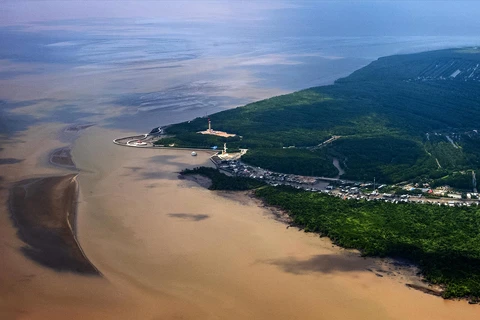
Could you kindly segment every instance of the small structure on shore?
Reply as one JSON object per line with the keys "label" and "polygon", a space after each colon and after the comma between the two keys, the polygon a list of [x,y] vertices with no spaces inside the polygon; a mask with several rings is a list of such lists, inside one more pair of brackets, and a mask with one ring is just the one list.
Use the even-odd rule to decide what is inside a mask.
{"label": "small structure on shore", "polygon": [[219,158],[223,160],[226,160],[231,158],[231,154],[230,156],[227,152],[227,147],[225,142],[224,145],[224,146],[220,155],[218,155]]}
{"label": "small structure on shore", "polygon": [[193,156],[197,156],[197,154],[194,150],[191,154]]}
{"label": "small structure on shore", "polygon": [[198,132],[198,133],[203,134],[213,135],[223,137],[233,137],[237,135],[235,134],[231,134],[226,132],[213,130],[210,118],[208,118],[208,128],[207,130]]}

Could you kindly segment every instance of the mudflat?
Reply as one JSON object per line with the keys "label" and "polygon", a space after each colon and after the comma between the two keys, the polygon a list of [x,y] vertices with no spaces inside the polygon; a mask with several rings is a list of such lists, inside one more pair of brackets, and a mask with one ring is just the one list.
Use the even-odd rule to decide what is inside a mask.
{"label": "mudflat", "polygon": [[57,149],[53,151],[50,155],[50,162],[55,165],[62,166],[62,167],[75,168],[75,165],[72,159],[70,147],[62,147],[64,148]]}
{"label": "mudflat", "polygon": [[74,173],[70,175],[28,179],[20,181],[13,186],[10,195],[10,210],[11,216],[18,230],[18,235],[27,245],[21,249],[25,255],[43,265],[61,271],[70,271],[85,274],[100,274],[84,255],[75,238],[75,220],[77,196],[77,184]]}
{"label": "mudflat", "polygon": [[[77,177],[64,168],[47,166],[48,151],[62,147],[63,142],[46,139],[62,128],[36,127],[23,137],[24,143],[5,149],[2,155],[6,158],[25,159],[17,163],[5,165],[0,198],[7,200],[8,189],[18,192],[18,210],[39,210],[34,218],[27,216],[30,228],[51,229],[54,235],[62,234],[55,227],[65,225],[48,216],[47,206],[58,208],[59,217],[72,217],[76,179],[79,189],[76,236],[86,256],[101,273],[102,277],[86,276],[77,272],[57,272],[31,260],[20,250],[26,243],[36,250],[46,241],[43,236],[25,239],[6,213],[8,208],[5,200],[0,207],[0,256],[0,319],[33,319],[37,320],[84,319],[323,319],[403,319],[478,319],[479,309],[462,301],[449,301],[409,288],[406,283],[421,285],[415,279],[385,268],[379,269],[376,259],[363,259],[355,252],[334,247],[329,240],[289,227],[260,202],[244,193],[212,192],[187,179],[177,179],[181,169],[212,165],[208,153],[200,152],[193,158],[188,151],[127,148],[113,144],[111,139],[128,133],[93,127],[82,134],[72,147],[72,156],[80,173]],[[53,245],[60,251],[71,250],[62,238]],[[60,259],[53,253],[49,258]]]}
{"label": "mudflat", "polygon": [[[72,149],[72,155],[79,169],[80,198],[78,223],[79,237],[83,250],[112,286],[122,293],[133,293],[131,299],[136,305],[135,311],[139,318],[152,314],[161,319],[379,319],[477,319],[478,306],[471,306],[463,301],[448,301],[407,287],[406,283],[421,285],[420,279],[389,271],[381,272],[376,259],[360,257],[358,253],[333,246],[329,240],[288,226],[258,201],[243,193],[213,192],[198,185],[198,181],[178,178],[178,172],[186,168],[212,165],[208,153],[200,152],[193,158],[189,151],[127,148],[110,143],[116,133],[100,128],[93,128],[78,139]],[[145,300],[154,301],[152,306]]]}

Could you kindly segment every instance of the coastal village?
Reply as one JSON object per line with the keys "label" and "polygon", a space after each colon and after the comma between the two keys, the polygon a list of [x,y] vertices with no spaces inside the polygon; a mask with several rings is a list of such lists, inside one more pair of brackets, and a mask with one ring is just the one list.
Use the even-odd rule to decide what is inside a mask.
{"label": "coastal village", "polygon": [[[342,198],[346,200],[350,199],[372,201],[381,201],[395,203],[417,203],[451,207],[479,205],[479,194],[475,192],[462,193],[447,186],[443,186],[433,189],[427,184],[422,185],[406,183],[393,185],[379,184],[372,182],[351,181],[343,179],[339,176],[337,178],[305,176],[275,172],[262,168],[249,165],[241,161],[241,158],[249,149],[242,149],[238,152],[229,153],[226,142],[219,151],[215,145],[212,149],[179,148],[174,145],[165,146],[153,144],[164,135],[164,127],[153,128],[150,133],[139,136],[128,137],[114,140],[114,143],[125,146],[147,148],[162,148],[192,150],[191,155],[196,156],[198,150],[212,150],[216,152],[209,158],[219,170],[227,175],[245,177],[262,181],[273,186],[285,185],[311,192],[319,192]],[[197,132],[198,134],[213,135],[223,137],[233,137],[235,134],[214,130],[210,119],[208,117],[208,126],[206,130]],[[338,139],[335,135],[328,141]]]}
{"label": "coastal village", "polygon": [[3,0],[1,14],[0,81],[0,200],[0,320],[133,320],[218,320],[480,320],[480,152],[480,1],[301,1],[287,0],[239,1],[225,0],[51,1]]}
{"label": "coastal village", "polygon": [[[466,206],[479,205],[478,197],[478,193],[466,193],[466,199],[462,199],[462,194],[454,191],[447,187],[441,187],[434,190],[427,187],[416,188],[410,184],[406,184],[402,186],[393,186],[382,184],[377,186],[372,183],[364,183],[333,178],[304,176],[289,174],[278,173],[257,167],[253,167],[238,160],[226,160],[218,161],[213,156],[212,159],[218,169],[230,175],[241,176],[261,180],[272,186],[285,185],[312,192],[319,192],[328,194],[346,199],[351,199],[371,201],[382,201],[394,203],[406,203],[411,202],[415,203],[451,206]],[[404,190],[410,192],[417,191],[417,195],[409,194],[397,194],[391,191],[393,188]]]}

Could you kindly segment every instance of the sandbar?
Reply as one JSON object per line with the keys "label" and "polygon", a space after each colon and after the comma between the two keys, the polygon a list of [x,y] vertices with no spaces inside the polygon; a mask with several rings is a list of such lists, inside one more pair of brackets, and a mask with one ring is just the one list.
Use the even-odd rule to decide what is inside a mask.
{"label": "sandbar", "polygon": [[76,174],[68,174],[70,175],[28,179],[20,181],[12,187],[10,195],[10,209],[11,217],[18,231],[19,238],[27,244],[21,250],[28,257],[43,265],[59,271],[69,271],[84,274],[98,275],[99,273],[84,255],[75,237],[75,222],[77,190]]}

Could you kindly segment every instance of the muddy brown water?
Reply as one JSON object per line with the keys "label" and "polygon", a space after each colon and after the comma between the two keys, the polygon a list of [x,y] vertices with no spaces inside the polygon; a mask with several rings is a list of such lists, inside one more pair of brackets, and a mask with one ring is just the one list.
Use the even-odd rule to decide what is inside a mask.
{"label": "muddy brown water", "polygon": [[[20,253],[21,244],[12,225],[2,212],[0,228],[2,262],[0,266],[0,319],[65,319],[65,315],[72,319],[479,319],[480,308],[461,301],[447,301],[406,287],[407,278],[385,276],[381,278],[369,271],[375,260],[359,258],[357,253],[333,247],[327,239],[290,228],[275,219],[268,209],[259,206],[257,202],[245,196],[225,197],[201,187],[193,181],[179,180],[177,172],[184,168],[210,164],[208,154],[199,152],[197,157],[192,157],[189,152],[131,148],[116,146],[111,141],[122,132],[91,127],[73,144],[72,153],[75,162],[81,171],[77,179],[80,189],[77,226],[79,240],[85,253],[102,274],[103,278],[82,276],[67,272],[57,272],[39,265]],[[60,146],[53,142],[44,151],[25,148],[13,150],[7,156],[26,160],[10,165],[2,185],[6,187],[17,178],[27,178],[36,174],[58,174],[62,169],[45,167],[41,159],[48,163],[48,151]],[[0,189],[3,200],[7,189]]]}

